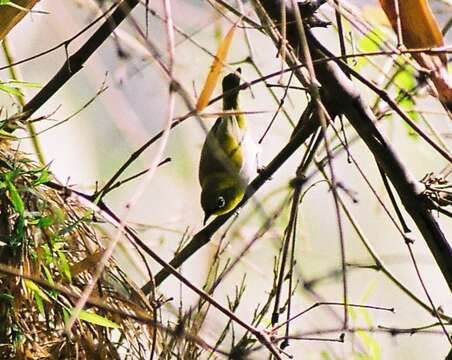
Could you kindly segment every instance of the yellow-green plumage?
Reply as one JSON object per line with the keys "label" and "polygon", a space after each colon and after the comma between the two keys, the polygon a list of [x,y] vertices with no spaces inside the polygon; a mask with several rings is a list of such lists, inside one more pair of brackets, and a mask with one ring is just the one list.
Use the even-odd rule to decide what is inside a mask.
{"label": "yellow-green plumage", "polygon": [[[253,171],[256,167],[256,147],[252,142],[247,132],[245,118],[241,115],[223,115],[218,118],[208,134],[202,149],[199,170],[199,180],[202,188],[201,199],[201,204],[205,214],[205,221],[212,215],[220,215],[231,211],[242,199]],[[232,73],[223,78],[224,110],[230,110],[239,111],[238,98],[240,79],[236,74]]]}

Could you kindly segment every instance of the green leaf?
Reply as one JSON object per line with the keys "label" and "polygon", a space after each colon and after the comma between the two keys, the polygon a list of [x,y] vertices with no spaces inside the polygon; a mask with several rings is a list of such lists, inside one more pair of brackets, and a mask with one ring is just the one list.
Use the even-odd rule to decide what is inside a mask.
{"label": "green leaf", "polygon": [[37,293],[35,291],[34,296],[35,300],[38,310],[41,315],[44,315],[45,313],[44,305],[42,297]]}
{"label": "green leaf", "polygon": [[49,264],[52,263],[53,257],[52,258],[52,253],[48,244],[43,244],[41,247],[42,252],[41,253],[45,264]]}
{"label": "green leaf", "polygon": [[25,208],[24,203],[14,183],[7,178],[6,181],[7,187],[10,195],[10,199],[14,208],[17,212],[19,215],[23,216]]}
{"label": "green leaf", "polygon": [[42,88],[42,85],[38,83],[22,81],[18,80],[9,80],[3,83],[8,84],[19,86],[30,88]]}
{"label": "green leaf", "polygon": [[325,351],[322,351],[321,354],[321,358],[324,360],[330,360],[332,359],[330,355]]}
{"label": "green leaf", "polygon": [[43,290],[36,284],[32,281],[27,279],[25,281],[26,286],[32,291],[33,291],[34,296],[37,307],[40,314],[45,314],[44,305],[44,301],[46,301],[50,302],[49,298]]}
{"label": "green leaf", "polygon": [[58,241],[58,238],[56,237],[53,239],[56,240],[54,244],[53,243],[53,248],[55,251],[59,251],[59,250],[63,249],[66,243],[63,241]]}
{"label": "green leaf", "polygon": [[385,36],[384,32],[380,29],[376,27],[377,28],[374,28],[366,34],[361,38],[358,44],[360,49],[364,52],[374,52],[379,51],[382,45],[383,40]]}
{"label": "green leaf", "polygon": [[6,92],[7,93],[11,95],[19,96],[23,96],[23,94],[21,90],[15,87],[10,86],[4,83],[0,83],[0,91]]}
{"label": "green leaf", "polygon": [[52,217],[48,216],[43,216],[45,217],[42,217],[38,220],[37,225],[38,227],[43,228],[48,227],[54,224],[54,221]]}
{"label": "green leaf", "polygon": [[356,333],[366,347],[366,354],[360,353],[357,354],[356,358],[360,360],[380,360],[381,358],[381,352],[379,343],[371,336],[367,332],[363,331],[357,331]]}
{"label": "green leaf", "polygon": [[28,288],[35,293],[36,293],[42,298],[46,301],[49,301],[50,303],[50,300],[46,294],[36,283],[31,280],[27,279],[25,279],[25,284],[27,287]]}
{"label": "green leaf", "polygon": [[63,319],[66,324],[68,322],[70,318],[70,314],[69,310],[63,307],[62,309],[63,313]]}
{"label": "green leaf", "polygon": [[63,252],[58,252],[59,261],[58,262],[58,266],[59,270],[66,279],[70,282],[72,282],[72,277],[69,264],[66,257]]}
{"label": "green leaf", "polygon": [[[361,340],[365,347],[366,354],[358,353],[356,358],[360,360],[381,360],[381,350],[379,342],[373,337],[373,335],[366,331],[357,331],[356,334]],[[366,308],[360,308],[354,311],[350,306],[349,311],[350,309],[351,318],[356,322],[360,318],[362,318],[367,326],[370,328],[374,327],[374,322],[372,318],[371,313]],[[361,303],[366,303],[375,291],[377,287],[377,282],[373,280],[365,290],[360,301]]]}
{"label": "green leaf", "polygon": [[15,346],[17,346],[25,343],[25,337],[23,333],[21,328],[15,323],[13,323],[11,327],[11,339],[12,339]]}
{"label": "green leaf", "polygon": [[47,168],[43,168],[40,172],[39,177],[33,181],[33,185],[35,186],[46,183],[50,180],[50,176],[49,172]]}
{"label": "green leaf", "polygon": [[8,293],[0,293],[0,301],[11,302],[14,298],[14,296]]}
{"label": "green leaf", "polygon": [[0,0],[0,6],[9,6],[17,9],[23,11],[28,12],[31,10],[28,10],[28,9],[16,4],[9,0]]}
{"label": "green leaf", "polygon": [[[405,65],[405,67],[399,71],[396,75],[394,79],[394,83],[398,88],[399,94],[398,92],[397,101],[402,108],[405,109],[409,116],[413,121],[417,121],[419,118],[419,114],[415,107],[416,104],[413,96],[413,92],[417,86],[417,82],[415,74],[415,69],[409,65]],[[413,131],[410,126],[404,123],[407,128],[409,135],[417,136]]]}
{"label": "green leaf", "polygon": [[95,313],[90,311],[80,310],[78,317],[80,320],[104,327],[111,328],[119,328],[120,326],[114,322],[106,318]]}
{"label": "green leaf", "polygon": [[4,130],[0,129],[0,138],[6,138],[4,139],[14,140],[18,138],[14,135]]}
{"label": "green leaf", "polygon": [[[372,30],[366,34],[359,40],[358,44],[358,48],[360,52],[369,53],[376,52],[380,51],[385,35],[381,29],[377,28],[373,28]],[[355,70],[359,70],[369,62],[367,58],[363,56],[357,58],[356,63],[354,67]]]}
{"label": "green leaf", "polygon": [[47,280],[50,283],[48,284],[54,285],[54,281],[51,273],[47,267],[45,266],[42,267]]}
{"label": "green leaf", "polygon": [[[43,265],[42,268],[45,276],[49,284],[53,285],[55,284],[51,273],[47,266]],[[59,295],[60,294],[58,290],[52,289],[53,290],[48,290],[48,294],[52,299],[57,300]]]}
{"label": "green leaf", "polygon": [[14,226],[14,235],[10,239],[9,245],[12,247],[18,247],[23,244],[23,242],[25,238],[25,221],[23,216],[18,216]]}
{"label": "green leaf", "polygon": [[[394,79],[394,82],[397,86],[406,91],[411,91],[416,87],[417,83],[415,75],[415,69],[411,66],[407,64],[406,64],[403,69],[399,70]],[[399,62],[403,63],[403,59],[399,58]]]}

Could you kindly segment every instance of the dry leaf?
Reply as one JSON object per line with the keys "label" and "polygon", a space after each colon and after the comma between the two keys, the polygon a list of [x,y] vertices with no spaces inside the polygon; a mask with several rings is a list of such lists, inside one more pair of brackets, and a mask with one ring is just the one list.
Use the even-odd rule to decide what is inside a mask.
{"label": "dry leaf", "polygon": [[[398,0],[400,21],[401,25],[401,33],[403,44],[409,49],[437,48],[444,46],[444,40],[439,26],[435,18],[427,0]],[[423,53],[413,53],[413,56],[421,66],[431,71],[430,77],[435,85],[438,92],[439,98],[448,109],[452,112],[452,86],[448,72],[447,63],[447,57],[446,53],[435,55],[431,55]],[[397,32],[397,14],[395,10],[395,0],[380,0],[380,3],[388,18],[395,32]]]}
{"label": "dry leaf", "polygon": [[237,23],[231,27],[231,28],[226,35],[220,44],[215,57],[212,64],[203,88],[197,102],[196,107],[198,112],[202,111],[207,105],[214,90],[221,73],[226,58],[229,50]]}
{"label": "dry leaf", "polygon": [[28,14],[28,11],[19,9],[21,8],[29,10],[36,4],[38,0],[15,0],[14,3],[19,7],[15,7],[7,5],[0,6],[0,41],[2,41],[13,27],[26,15]]}
{"label": "dry leaf", "polygon": [[102,257],[104,253],[104,251],[98,251],[93,254],[86,257],[86,258],[71,266],[71,272],[72,276],[75,276],[89,269],[96,269],[97,264],[98,264]]}

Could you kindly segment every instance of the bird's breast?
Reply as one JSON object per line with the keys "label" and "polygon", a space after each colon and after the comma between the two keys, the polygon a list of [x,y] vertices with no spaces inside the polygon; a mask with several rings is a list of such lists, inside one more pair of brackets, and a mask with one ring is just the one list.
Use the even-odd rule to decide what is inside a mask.
{"label": "bird's breast", "polygon": [[240,170],[239,175],[243,180],[244,182],[249,183],[252,177],[256,174],[257,170],[258,162],[259,147],[247,130],[245,131],[242,137],[241,143],[242,155],[243,155],[242,166]]}

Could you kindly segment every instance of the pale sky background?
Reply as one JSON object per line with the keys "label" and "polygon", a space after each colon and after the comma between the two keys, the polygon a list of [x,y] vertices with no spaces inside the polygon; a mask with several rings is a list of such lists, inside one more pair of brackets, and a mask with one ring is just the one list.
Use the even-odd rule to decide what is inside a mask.
{"label": "pale sky background", "polygon": [[[60,181],[74,184],[77,189],[88,192],[93,191],[96,181],[104,183],[135,149],[161,129],[167,110],[167,83],[157,66],[144,58],[145,51],[131,35],[130,28],[122,26],[119,35],[121,46],[132,55],[127,61],[118,58],[114,41],[110,39],[87,63],[84,69],[70,80],[35,116],[53,113],[52,118],[59,122],[74,113],[97,93],[104,80],[109,87],[93,104],[62,126],[41,135],[45,158]],[[133,209],[130,220],[150,227],[139,235],[160,255],[169,260],[183,232],[187,229],[192,234],[201,228],[202,222],[197,175],[197,166],[204,133],[196,119],[190,119],[172,131],[165,155],[173,160],[158,170],[147,191]],[[372,244],[401,281],[426,302],[425,297],[416,277],[405,246],[381,210],[353,166],[348,164],[343,153],[335,162],[338,180],[357,193],[359,204],[347,202]],[[299,263],[303,272],[309,279],[339,268],[340,262],[336,221],[331,194],[323,182],[309,192],[300,209]],[[42,0],[37,7],[51,14],[30,16],[19,25],[9,39],[14,57],[21,59],[59,43],[76,33],[93,15],[73,1],[50,1]],[[396,307],[396,314],[370,311],[374,325],[409,327],[425,325],[436,320],[411,301],[381,274],[366,269],[349,272],[350,302]],[[216,299],[224,303],[246,271],[249,284],[238,312],[248,322],[256,304],[264,299],[271,286],[271,272],[275,242],[281,238],[285,223],[281,221],[252,251],[215,294]],[[442,335],[420,335],[391,337],[387,335],[372,335],[379,341],[383,359],[439,359],[447,353],[448,345]],[[405,127],[397,120],[383,123],[382,128],[405,162],[418,179],[429,171],[440,171],[445,163],[432,153],[424,142],[407,136]],[[193,38],[214,53],[218,45],[214,37],[216,14],[202,1],[174,1],[174,22],[190,33],[200,30]],[[191,94],[199,93],[211,62],[209,57],[186,40],[176,47],[176,75]],[[423,240],[414,232],[416,256],[436,305],[441,305],[448,314],[452,313],[450,293]],[[63,49],[19,67],[21,76],[26,81],[45,84],[64,62],[65,55]],[[345,358],[358,342],[347,334],[347,344],[292,342],[291,352],[297,358],[320,359],[320,349]],[[274,46],[262,34],[250,31],[258,65],[265,74],[280,68]],[[283,116],[278,116],[277,121],[263,144],[262,155],[265,165],[289,138],[290,130]],[[277,106],[261,84],[241,94],[241,103],[244,110],[276,111]],[[201,286],[208,266],[208,255],[214,253],[216,238],[185,265],[182,272]],[[284,188],[303,154],[299,151],[256,196],[261,202],[273,191]],[[339,326],[326,309],[317,309],[294,324],[294,329],[308,330]],[[352,152],[378,191],[384,191],[375,165],[364,144],[352,146]],[[352,262],[369,263],[369,257],[348,222],[344,220],[348,260]],[[140,180],[129,183],[107,197],[107,203],[120,214]],[[119,254],[119,259],[130,276],[139,284],[144,283],[146,274],[136,254],[129,247],[131,259]],[[262,222],[257,218],[242,228],[228,249],[231,255],[237,255]],[[319,287],[319,292],[327,301],[341,301],[341,285],[336,281],[328,281]],[[249,126],[255,138],[260,137],[273,114],[249,115]],[[150,39],[164,50],[164,29],[161,22],[150,17]],[[236,34],[229,57],[230,62],[241,60],[247,56],[242,34]],[[126,174],[131,175],[147,167],[154,155],[155,145]],[[159,290],[167,296],[179,296],[179,283],[170,278]],[[287,110],[296,118],[305,105],[293,94],[287,103]],[[444,117],[431,114],[428,121],[450,134],[450,126]],[[216,334],[226,320],[214,311],[210,328],[206,332]],[[277,208],[285,193],[281,192],[264,204],[269,214]],[[313,299],[298,295],[293,306],[299,310],[312,305]],[[242,65],[244,79],[252,80],[259,77],[249,65]],[[194,304],[198,298],[183,288],[184,306]],[[331,45],[336,39],[332,30],[322,30],[320,36]],[[448,236],[452,233],[452,223],[441,217],[438,221]],[[438,103],[429,98],[421,106],[439,112]],[[254,207],[251,202],[240,212],[240,219],[245,218]],[[75,51],[87,38],[83,37],[69,46],[69,52]],[[179,97],[176,110],[177,116],[187,113]],[[229,26],[225,21],[216,23],[225,32]],[[145,21],[141,12],[134,12],[141,24]],[[27,142],[22,141],[21,148],[32,151]],[[40,129],[48,127],[52,122],[38,125]],[[25,90],[30,99],[35,90]],[[212,106],[209,111],[219,111],[219,106]],[[150,260],[153,270],[160,269]],[[362,90],[372,101],[374,96]],[[160,3],[155,2],[155,7],[161,11]],[[214,122],[206,119],[207,126]],[[365,1],[352,1],[359,5]]]}

